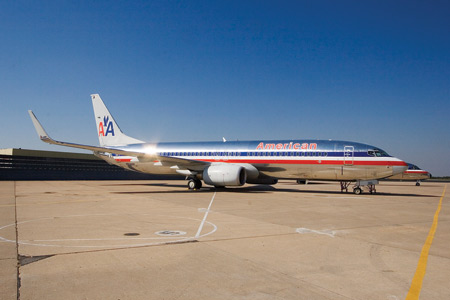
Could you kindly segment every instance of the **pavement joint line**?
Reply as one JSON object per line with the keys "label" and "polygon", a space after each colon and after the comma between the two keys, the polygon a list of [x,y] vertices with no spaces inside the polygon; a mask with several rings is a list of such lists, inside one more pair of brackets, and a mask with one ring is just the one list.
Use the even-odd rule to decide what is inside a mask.
{"label": "pavement joint line", "polygon": [[422,249],[417,266],[416,271],[412,280],[410,288],[406,297],[406,300],[410,300],[419,299],[420,294],[424,277],[425,277],[426,270],[429,251],[431,247],[434,236],[437,229],[438,221],[439,214],[441,210],[443,198],[444,198],[447,186],[446,184],[443,191],[437,208],[433,220],[433,222],[428,235]]}
{"label": "pavement joint line", "polygon": [[[201,241],[206,243],[213,242],[220,242],[224,241],[241,240],[247,239],[262,238],[267,238],[281,236],[295,235],[299,235],[299,233],[295,232],[291,232],[293,233],[272,234],[268,235],[252,236],[229,238],[217,239],[207,240]],[[387,248],[398,249],[405,251],[412,252],[417,252],[415,251],[410,249],[383,244],[371,241],[369,241],[357,238],[354,238],[346,236],[347,237],[337,235],[334,237],[339,238],[346,238],[363,241],[368,243],[369,244],[377,245],[382,246]],[[445,259],[450,259],[450,257],[447,257],[438,255],[434,255],[432,256],[437,257]],[[338,231],[340,230],[335,230]]]}
{"label": "pavement joint line", "polygon": [[17,259],[12,257],[10,258],[0,258],[0,261],[15,260]]}
{"label": "pavement joint line", "polygon": [[16,275],[17,281],[17,290],[16,294],[17,296],[17,300],[20,300],[20,291],[21,285],[20,270],[21,262],[20,264],[19,244],[18,230],[17,211],[17,207],[16,186],[16,181],[14,181],[14,186],[13,190],[14,196],[14,202],[15,206],[14,210],[15,218],[15,225],[16,251],[17,267],[16,265],[17,271]]}
{"label": "pavement joint line", "polygon": [[[417,251],[412,249],[404,248],[397,246],[389,245],[371,241],[366,240],[359,238],[353,238],[347,237],[345,238],[356,240],[365,242],[372,245],[376,245],[381,246],[387,248],[396,249],[404,251],[413,253],[417,253]],[[440,255],[433,254],[433,258],[434,257],[445,259],[450,259],[450,257],[448,257]],[[338,237],[343,237],[341,236],[335,236]]]}
{"label": "pavement joint line", "polygon": [[299,233],[295,232],[291,232],[289,233],[271,234],[267,235],[249,236],[240,237],[222,238],[202,241],[206,243],[213,242],[231,241],[236,240],[254,239],[261,238],[266,238],[282,236],[297,235],[301,236]]}
{"label": "pavement joint line", "polygon": [[[382,225],[371,225],[355,227],[349,227],[335,228],[334,230],[340,231],[356,229],[376,228],[389,227],[398,226],[400,225],[397,223],[392,223],[394,224]],[[405,227],[408,225],[425,224],[429,223],[429,219],[428,221],[423,221],[413,222],[402,224],[400,226]],[[440,223],[445,222],[449,222],[450,220],[444,220]]]}
{"label": "pavement joint line", "polygon": [[195,240],[194,237],[189,237],[183,240],[181,240],[171,241],[148,245],[127,246],[111,248],[95,249],[81,251],[77,251],[58,253],[52,253],[47,255],[53,257],[59,256],[72,255],[103,252],[123,250],[128,250],[142,248],[159,247],[163,246],[178,245],[193,243],[196,243],[200,241]]}
{"label": "pavement joint line", "polygon": [[186,237],[185,239],[181,240],[163,242],[155,244],[147,245],[128,246],[109,248],[98,249],[94,249],[79,251],[75,251],[60,253],[51,253],[47,255],[55,256],[72,255],[88,253],[104,252],[109,251],[123,250],[127,250],[141,248],[157,247],[175,245],[179,245],[191,243],[201,243],[218,242],[225,241],[246,239],[261,238],[273,237],[277,236],[298,235],[298,233],[294,232],[292,233],[276,234],[260,236],[254,236],[231,238],[199,241],[194,238],[196,237]]}
{"label": "pavement joint line", "polygon": [[11,206],[17,207],[37,205],[41,205],[60,204],[74,203],[93,202],[108,201],[112,201],[112,199],[105,199],[103,200],[89,200],[63,201],[56,201],[46,202],[26,203],[21,203],[13,205],[14,204],[8,204],[0,205],[0,207],[13,207]]}

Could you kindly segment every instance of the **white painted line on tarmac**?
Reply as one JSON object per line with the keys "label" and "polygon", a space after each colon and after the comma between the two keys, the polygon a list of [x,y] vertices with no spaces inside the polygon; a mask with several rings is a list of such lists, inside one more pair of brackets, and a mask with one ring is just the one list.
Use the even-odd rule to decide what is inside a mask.
{"label": "white painted line on tarmac", "polygon": [[332,237],[334,237],[336,233],[335,231],[329,230],[314,230],[306,228],[298,228],[297,227],[296,232],[301,234],[308,233],[313,233],[317,234],[326,235]]}
{"label": "white painted line on tarmac", "polygon": [[203,226],[205,222],[209,212],[212,204],[216,195],[216,190],[213,195],[209,205],[206,211],[202,221],[197,232],[195,236],[196,240],[199,237],[201,232],[203,228]]}
{"label": "white painted line on tarmac", "polygon": [[[62,239],[21,240],[17,243],[21,245],[45,247],[72,248],[94,248],[98,249],[107,248],[112,248],[117,249],[169,244],[191,241],[200,237],[204,237],[212,234],[216,232],[217,226],[214,224],[205,220],[204,217],[202,224],[206,223],[212,229],[201,235],[191,236],[153,237],[138,237],[116,238],[112,237],[98,238],[80,238],[76,239],[72,238]],[[82,217],[103,216],[120,216],[121,214],[89,214],[85,215],[74,215],[42,218],[23,221],[16,224],[21,225],[26,223],[52,220],[62,218]],[[192,218],[173,216],[167,216],[165,217],[194,221],[199,221],[201,220]],[[0,235],[0,242],[16,243],[16,241],[4,237]],[[14,223],[0,226],[0,234],[2,230],[17,225]],[[85,245],[70,245],[69,242],[85,242]],[[108,242],[119,242],[122,241],[127,241],[130,243],[120,244],[111,244]],[[91,242],[105,242],[104,244],[96,245],[87,245]],[[147,214],[138,214],[141,215],[149,215]],[[64,244],[56,244],[58,243],[66,243]]]}

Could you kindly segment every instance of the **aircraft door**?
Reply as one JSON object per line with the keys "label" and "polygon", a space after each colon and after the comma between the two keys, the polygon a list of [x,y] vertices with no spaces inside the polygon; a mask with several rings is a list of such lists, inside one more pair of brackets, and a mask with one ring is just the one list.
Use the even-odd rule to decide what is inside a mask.
{"label": "aircraft door", "polygon": [[354,161],[354,146],[345,146],[344,149],[344,155],[343,164],[346,165],[353,165]]}

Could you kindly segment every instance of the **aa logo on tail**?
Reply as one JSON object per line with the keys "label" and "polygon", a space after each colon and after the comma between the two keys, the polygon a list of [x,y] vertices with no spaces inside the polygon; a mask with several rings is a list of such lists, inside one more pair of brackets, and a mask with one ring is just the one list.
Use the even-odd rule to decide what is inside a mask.
{"label": "aa logo on tail", "polygon": [[[104,116],[103,121],[104,122],[100,121],[99,126],[99,136],[108,136],[108,134],[111,134],[113,136],[115,136],[113,123],[112,121],[109,121],[109,116]],[[105,130],[105,126],[106,128],[106,133]]]}

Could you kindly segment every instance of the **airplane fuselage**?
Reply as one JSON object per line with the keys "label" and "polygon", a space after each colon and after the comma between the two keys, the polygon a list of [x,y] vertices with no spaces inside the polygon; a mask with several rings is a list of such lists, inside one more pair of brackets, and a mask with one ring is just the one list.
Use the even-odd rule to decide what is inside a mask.
{"label": "airplane fuselage", "polygon": [[[259,177],[272,177],[282,179],[354,180],[365,180],[385,178],[403,172],[406,164],[399,159],[390,156],[381,149],[366,144],[342,141],[318,140],[272,140],[270,141],[199,142],[173,143],[148,143],[129,145],[122,147],[116,147],[124,150],[156,154],[161,157],[182,159],[193,161],[206,162],[212,164],[235,164],[245,166],[251,178],[251,169],[256,168]],[[111,163],[128,169],[145,173],[170,174],[179,174],[192,175],[187,172],[195,172],[195,166],[186,170],[180,169],[172,164],[163,165],[160,161],[149,161],[136,157],[104,154],[99,156]]]}

